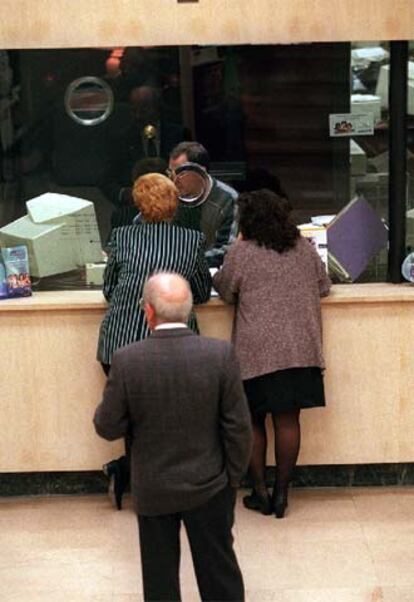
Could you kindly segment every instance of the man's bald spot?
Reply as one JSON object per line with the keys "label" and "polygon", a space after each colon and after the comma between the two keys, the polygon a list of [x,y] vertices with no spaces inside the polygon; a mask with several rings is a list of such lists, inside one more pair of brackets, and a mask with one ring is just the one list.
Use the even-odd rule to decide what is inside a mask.
{"label": "man's bald spot", "polygon": [[159,296],[163,300],[169,303],[177,304],[186,302],[192,294],[188,283],[184,278],[177,274],[169,273],[161,273],[151,277],[148,281],[148,284],[151,288],[153,293]]}
{"label": "man's bald spot", "polygon": [[181,276],[177,274],[164,272],[165,273],[159,273],[149,278],[144,287],[143,295],[144,303],[152,307],[158,322],[187,322],[192,308],[192,295],[190,287],[187,281]]}

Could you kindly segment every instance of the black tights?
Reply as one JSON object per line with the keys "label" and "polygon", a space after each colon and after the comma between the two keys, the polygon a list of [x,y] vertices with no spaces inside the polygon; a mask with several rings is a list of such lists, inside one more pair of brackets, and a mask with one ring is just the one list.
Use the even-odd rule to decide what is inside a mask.
{"label": "black tights", "polygon": [[[300,447],[300,410],[295,411],[273,414],[272,417],[274,429],[275,441],[276,481],[275,486],[277,490],[281,490],[286,489],[292,477],[294,467],[295,467]],[[258,415],[252,414],[253,434],[253,450],[249,468],[254,490],[261,495],[267,495],[265,476],[267,441],[265,422],[265,415]]]}

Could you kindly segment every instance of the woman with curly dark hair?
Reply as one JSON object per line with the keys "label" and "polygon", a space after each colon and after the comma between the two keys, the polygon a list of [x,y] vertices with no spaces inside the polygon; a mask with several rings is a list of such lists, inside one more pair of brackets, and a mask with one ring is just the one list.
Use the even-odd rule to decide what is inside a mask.
{"label": "woman with curly dark hair", "polygon": [[[301,236],[290,215],[290,205],[286,200],[268,189],[241,194],[239,198],[239,214],[240,236],[227,253],[222,269],[214,276],[213,285],[226,302],[236,304],[233,340],[241,366],[242,376],[251,411],[254,433],[254,443],[250,467],[253,489],[252,493],[244,498],[244,506],[282,519],[287,505],[288,487],[298,456],[300,444],[300,409],[325,405],[322,371],[324,367],[322,349],[320,297],[328,295],[331,284],[319,256],[309,241]],[[272,416],[275,434],[276,479],[272,499],[268,493],[265,481],[266,449],[267,445],[265,419],[269,412]]]}

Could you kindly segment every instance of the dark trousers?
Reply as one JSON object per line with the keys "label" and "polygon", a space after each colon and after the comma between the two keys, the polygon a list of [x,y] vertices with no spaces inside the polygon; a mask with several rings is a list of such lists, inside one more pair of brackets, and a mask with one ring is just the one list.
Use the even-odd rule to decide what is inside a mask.
{"label": "dark trousers", "polygon": [[144,592],[144,598],[146,602],[164,601],[173,602],[181,600],[179,575],[180,553],[180,525],[184,523],[190,545],[194,567],[201,599],[208,602],[244,601],[244,587],[241,573],[233,547],[232,527],[234,522],[235,491],[227,487],[198,508],[180,513],[156,516],[148,516],[138,515],[138,519]]}

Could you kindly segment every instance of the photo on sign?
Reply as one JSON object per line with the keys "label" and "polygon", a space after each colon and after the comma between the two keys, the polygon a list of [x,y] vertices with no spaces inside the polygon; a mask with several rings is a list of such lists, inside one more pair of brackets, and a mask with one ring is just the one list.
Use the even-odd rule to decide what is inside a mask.
{"label": "photo on sign", "polygon": [[329,116],[330,136],[333,137],[374,135],[374,113],[354,114],[349,114],[332,114]]}

